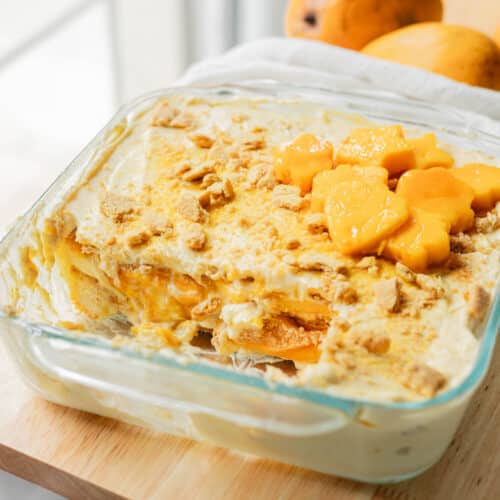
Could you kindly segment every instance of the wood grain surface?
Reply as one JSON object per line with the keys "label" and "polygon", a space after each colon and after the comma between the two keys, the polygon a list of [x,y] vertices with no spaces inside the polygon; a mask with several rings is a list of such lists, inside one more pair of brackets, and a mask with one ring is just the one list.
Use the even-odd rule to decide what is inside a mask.
{"label": "wood grain surface", "polygon": [[451,500],[460,499],[488,500],[500,497],[500,349],[499,345],[489,375],[477,393],[453,442],[441,462],[418,478],[397,485],[379,486],[357,483],[187,440],[150,431],[52,404],[32,394],[23,384],[0,342],[0,467],[70,498],[102,499],[106,498],[215,500],[220,499],[317,499],[356,500],[379,499]]}

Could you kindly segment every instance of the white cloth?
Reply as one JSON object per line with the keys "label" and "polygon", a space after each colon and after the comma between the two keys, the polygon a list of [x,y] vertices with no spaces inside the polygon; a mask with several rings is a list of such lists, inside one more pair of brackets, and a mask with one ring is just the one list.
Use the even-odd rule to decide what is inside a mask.
{"label": "white cloth", "polygon": [[309,40],[278,38],[268,38],[236,47],[220,57],[203,61],[191,67],[177,84],[184,85],[188,84],[207,85],[241,82],[245,80],[266,79],[324,88],[357,89],[373,89],[389,91],[412,98],[467,110],[472,124],[500,138],[500,92],[494,91],[459,83],[442,76],[418,69],[377,59],[349,50]]}

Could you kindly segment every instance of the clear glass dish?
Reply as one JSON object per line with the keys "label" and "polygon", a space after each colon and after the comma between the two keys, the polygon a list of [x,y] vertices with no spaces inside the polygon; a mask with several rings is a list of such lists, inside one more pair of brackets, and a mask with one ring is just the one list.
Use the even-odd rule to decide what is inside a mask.
{"label": "clear glass dish", "polygon": [[[432,399],[418,402],[379,403],[333,396],[323,392],[274,382],[202,359],[183,359],[167,351],[153,352],[115,345],[108,340],[95,335],[78,333],[0,313],[1,335],[27,384],[47,399],[60,404],[111,417],[127,422],[294,464],[322,472],[369,482],[395,482],[417,475],[438,461],[448,446],[475,390],[487,372],[500,322],[500,297],[496,292],[481,338],[479,351],[473,369],[460,384]],[[434,131],[440,140],[467,150],[478,150],[500,160],[500,140],[473,127],[477,116],[452,109],[411,100],[384,92],[327,90],[287,86],[273,82],[249,82],[239,86],[197,88],[187,87],[162,90],[141,97],[122,109],[104,129],[68,167],[24,217],[20,219],[0,243],[0,261],[5,262],[19,240],[28,233],[34,216],[42,214],[48,202],[66,192],[127,129],[127,124],[162,95],[173,93],[199,96],[247,93],[318,101],[338,111],[361,114],[377,122],[395,122],[425,131]],[[4,268],[0,277],[0,304],[7,304],[10,291]]]}

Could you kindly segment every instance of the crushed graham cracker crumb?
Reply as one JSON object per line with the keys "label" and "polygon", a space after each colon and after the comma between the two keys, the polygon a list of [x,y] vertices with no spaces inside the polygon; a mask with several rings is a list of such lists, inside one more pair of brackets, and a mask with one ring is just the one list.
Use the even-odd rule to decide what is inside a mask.
{"label": "crushed graham cracker crumb", "polygon": [[204,175],[200,186],[203,190],[215,183],[221,181],[221,179],[217,174],[213,173],[206,173],[208,174]]}
{"label": "crushed graham cracker crumb", "polygon": [[255,139],[257,140],[252,140],[246,141],[242,143],[242,149],[245,151],[257,151],[265,148],[266,144],[264,140],[262,139]]}
{"label": "crushed graham cracker crumb", "polygon": [[359,345],[365,348],[368,352],[379,355],[385,354],[389,351],[391,343],[390,338],[386,335],[381,335],[375,334],[371,332],[363,332],[355,336],[354,340],[355,344]]}
{"label": "crushed graham cracker crumb", "polygon": [[145,244],[149,241],[151,237],[151,233],[148,228],[140,228],[138,229],[132,230],[128,233],[127,238],[127,242],[130,247],[135,247],[140,246]]}
{"label": "crushed graham cracker crumb", "polygon": [[300,241],[297,239],[293,238],[285,241],[285,247],[290,250],[293,250],[299,248],[301,245]]}
{"label": "crushed graham cracker crumb", "polygon": [[404,281],[410,284],[416,284],[417,278],[416,273],[409,268],[405,265],[399,262],[396,262],[395,268],[395,272],[398,277]]}
{"label": "crushed graham cracker crumb", "polygon": [[374,290],[376,302],[382,311],[389,313],[391,313],[399,311],[401,299],[401,290],[400,292],[401,285],[398,278],[389,278],[391,279],[382,280],[374,284]]}
{"label": "crushed graham cracker crumb", "polygon": [[193,135],[189,137],[192,142],[197,146],[200,148],[205,149],[210,149],[213,145],[215,141],[211,138],[205,135],[199,134],[195,135]]}
{"label": "crushed graham cracker crumb", "polygon": [[235,194],[231,181],[227,178],[224,178],[222,181],[214,183],[208,187],[206,191],[210,194],[210,206],[215,207],[224,205],[233,199]]}
{"label": "crushed graham cracker crumb", "polygon": [[407,365],[404,370],[402,380],[403,385],[426,397],[433,397],[439,390],[445,386],[446,382],[445,376],[437,370],[423,363],[418,363],[414,362]]}
{"label": "crushed graham cracker crumb", "polygon": [[468,323],[471,327],[481,323],[485,316],[490,303],[490,293],[483,287],[481,285],[475,284],[470,291],[467,303],[467,313]]}
{"label": "crushed graham cracker crumb", "polygon": [[455,253],[461,253],[459,254],[475,252],[474,244],[472,238],[467,234],[461,233],[454,235],[450,235],[450,250]]}
{"label": "crushed graham cracker crumb", "polygon": [[153,115],[151,124],[153,126],[168,127],[171,121],[176,117],[179,112],[178,110],[172,107],[166,102],[161,102],[156,108]]}
{"label": "crushed graham cracker crumb", "polygon": [[201,205],[197,197],[193,194],[189,192],[183,192],[179,197],[177,204],[177,209],[184,218],[193,222],[203,222],[206,220],[207,214]]}
{"label": "crushed graham cracker crumb", "polygon": [[192,318],[196,320],[202,320],[219,313],[222,306],[222,302],[220,298],[216,297],[210,297],[203,301],[198,304],[192,308],[191,313]]}
{"label": "crushed graham cracker crumb", "polygon": [[106,216],[111,218],[114,222],[119,223],[125,222],[126,220],[130,220],[137,209],[137,203],[132,198],[117,194],[113,192],[106,192],[102,201],[101,200],[100,208],[101,212]]}
{"label": "crushed graham cracker crumb", "polygon": [[273,199],[273,204],[278,207],[288,209],[294,211],[299,211],[303,208],[305,204],[305,200],[300,194],[300,187],[288,185],[280,184],[274,188],[272,193]]}
{"label": "crushed graham cracker crumb", "polygon": [[206,234],[203,228],[200,224],[197,223],[190,225],[184,235],[184,240],[186,244],[191,250],[200,251],[205,247],[207,239]]}
{"label": "crushed graham cracker crumb", "polygon": [[208,174],[213,174],[215,171],[215,165],[213,164],[206,163],[195,167],[190,167],[187,171],[182,174],[182,179],[186,181],[193,182],[201,180]]}
{"label": "crushed graham cracker crumb", "polygon": [[305,222],[309,233],[314,234],[319,234],[328,231],[326,215],[322,213],[312,213],[306,215]]}

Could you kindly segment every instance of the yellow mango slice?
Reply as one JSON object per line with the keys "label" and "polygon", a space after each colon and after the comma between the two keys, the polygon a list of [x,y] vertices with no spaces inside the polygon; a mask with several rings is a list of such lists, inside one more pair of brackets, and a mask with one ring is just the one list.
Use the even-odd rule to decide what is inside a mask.
{"label": "yellow mango slice", "polygon": [[122,269],[119,273],[120,284],[119,289],[128,299],[130,307],[135,314],[140,317],[142,322],[149,322],[153,323],[176,319],[184,319],[185,314],[182,307],[168,291],[168,287],[170,279],[169,274],[158,270],[152,270],[148,272],[141,272],[137,270],[129,269]]}
{"label": "yellow mango slice", "polygon": [[173,276],[171,281],[168,286],[168,291],[172,297],[176,299],[181,305],[192,307],[202,301],[204,297],[204,291],[203,287],[187,274],[177,274],[176,272]]}
{"label": "yellow mango slice", "polygon": [[474,213],[470,207],[474,196],[472,188],[452,174],[450,169],[439,167],[434,167],[426,170],[413,170],[405,173],[400,179],[396,189],[396,193],[406,199],[410,207],[420,208],[438,215],[452,233],[464,231],[472,227],[474,220]]}
{"label": "yellow mango slice", "polygon": [[264,354],[298,362],[315,363],[319,361],[320,351],[318,347],[314,345],[288,349],[283,349],[273,348],[265,344],[253,343],[245,343],[240,345],[248,351]]}
{"label": "yellow mango slice", "polygon": [[418,138],[407,139],[408,141],[415,151],[416,161],[416,169],[425,169],[438,166],[446,167],[450,167],[453,165],[454,161],[453,157],[445,151],[438,148],[436,144],[436,136],[432,133],[428,133]]}
{"label": "yellow mango slice", "polygon": [[375,128],[362,128],[354,129],[351,133],[343,142],[336,156],[336,164],[344,164],[375,165],[383,167],[387,169],[390,175],[395,175],[415,167],[415,152],[413,146],[405,139],[402,127],[399,125],[388,126]]}
{"label": "yellow mango slice", "polygon": [[451,173],[459,179],[471,187],[474,193],[474,198],[472,202],[473,209],[479,211],[486,211],[492,209],[500,199],[500,167],[474,163],[468,164],[460,168],[452,169]]}
{"label": "yellow mango slice", "polygon": [[388,240],[383,252],[385,256],[401,262],[416,272],[422,272],[429,268],[430,266],[443,263],[448,257],[450,252],[450,239],[446,225],[441,218],[432,213],[418,208],[414,208],[408,221],[393,234]]}
{"label": "yellow mango slice", "polygon": [[274,166],[276,178],[283,183],[296,185],[301,189],[301,193],[305,194],[311,191],[313,179],[315,175],[322,171],[333,169],[333,146],[329,141],[321,140],[311,134],[303,134],[295,139],[291,142],[278,146],[275,150]]}
{"label": "yellow mango slice", "polygon": [[361,180],[365,180],[369,182],[378,182],[387,185],[388,181],[388,174],[387,170],[381,167],[368,166],[364,167],[345,165],[338,165],[335,169],[321,172],[314,177],[313,181],[311,201],[311,210],[315,212],[320,212],[324,210],[325,199],[329,191],[334,184],[355,179]]}
{"label": "yellow mango slice", "polygon": [[335,247],[342,253],[351,255],[376,252],[381,242],[402,225],[409,218],[409,211],[405,200],[391,192],[387,186],[381,183],[352,180],[333,185],[324,203],[330,237]]}

